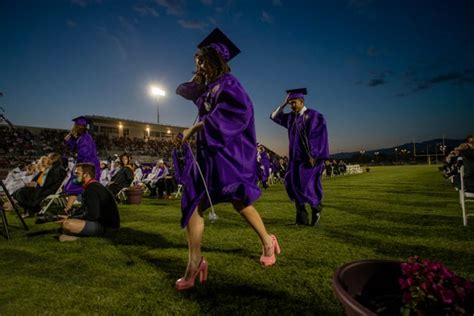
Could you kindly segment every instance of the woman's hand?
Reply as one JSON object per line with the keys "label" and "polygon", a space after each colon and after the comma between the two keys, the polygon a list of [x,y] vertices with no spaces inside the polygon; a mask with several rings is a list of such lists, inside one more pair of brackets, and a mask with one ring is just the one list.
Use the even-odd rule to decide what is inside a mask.
{"label": "woman's hand", "polygon": [[194,82],[202,85],[205,84],[205,76],[202,72],[196,71],[191,79],[191,82]]}
{"label": "woman's hand", "polygon": [[289,92],[286,96],[284,101],[282,105],[280,106],[283,108],[287,106],[288,104],[288,100],[290,95]]}
{"label": "woman's hand", "polygon": [[204,127],[204,123],[203,122],[199,122],[189,128],[184,130],[182,133],[183,136],[181,142],[183,143],[189,140],[196,132],[200,130]]}
{"label": "woman's hand", "polygon": [[190,128],[183,130],[182,134],[183,136],[181,140],[182,143],[185,143],[188,139],[192,137],[192,136],[195,132],[193,131],[193,127],[190,127]]}

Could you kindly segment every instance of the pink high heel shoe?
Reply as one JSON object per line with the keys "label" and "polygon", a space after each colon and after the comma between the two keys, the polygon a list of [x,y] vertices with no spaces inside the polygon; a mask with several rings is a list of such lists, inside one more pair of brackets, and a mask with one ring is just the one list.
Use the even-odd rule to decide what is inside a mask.
{"label": "pink high heel shoe", "polygon": [[195,280],[199,273],[199,280],[202,285],[207,280],[208,272],[208,264],[204,257],[201,257],[200,263],[195,271],[194,268],[191,272],[191,276],[187,279],[183,277],[177,280],[175,284],[178,291],[185,290],[194,287]]}
{"label": "pink high heel shoe", "polygon": [[279,255],[281,251],[276,236],[272,235],[270,235],[272,239],[272,245],[274,252],[271,256],[265,256],[265,253],[263,248],[263,253],[261,257],[260,258],[260,262],[263,266],[268,267],[274,265],[276,262],[276,258],[275,254],[277,254]]}

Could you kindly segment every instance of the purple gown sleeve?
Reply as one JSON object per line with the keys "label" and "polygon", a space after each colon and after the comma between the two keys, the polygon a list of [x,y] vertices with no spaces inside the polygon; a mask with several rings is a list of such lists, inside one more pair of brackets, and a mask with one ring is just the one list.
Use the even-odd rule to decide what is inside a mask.
{"label": "purple gown sleeve", "polygon": [[206,89],[206,86],[193,82],[187,82],[178,86],[178,87],[175,93],[185,98],[194,102],[203,94]]}
{"label": "purple gown sleeve", "polygon": [[89,134],[88,136],[84,135],[84,136],[80,137],[77,143],[77,161],[80,162],[92,162],[92,157],[96,156],[97,153],[93,151],[95,147],[92,139]]}
{"label": "purple gown sleeve", "polygon": [[318,113],[312,119],[310,128],[309,132],[309,136],[310,142],[309,140],[310,152],[312,157],[318,159],[327,159],[329,156],[328,139],[326,123],[324,117]]}
{"label": "purple gown sleeve", "polygon": [[246,93],[237,81],[231,79],[223,82],[223,86],[217,98],[215,107],[208,115],[204,117],[204,132],[207,145],[211,148],[224,148],[228,142],[239,136],[248,126],[253,116],[253,112],[251,102]]}
{"label": "purple gown sleeve", "polygon": [[286,113],[280,112],[282,113],[277,114],[274,118],[270,117],[274,122],[286,128],[288,128],[288,122],[290,115],[290,113]]}
{"label": "purple gown sleeve", "polygon": [[72,137],[70,138],[68,138],[70,139],[66,141],[66,145],[70,148],[71,151],[74,151],[76,146],[76,139]]}
{"label": "purple gown sleeve", "polygon": [[180,165],[178,154],[178,151],[175,147],[172,152],[172,157],[175,173],[175,179],[178,184],[182,184],[182,179],[181,181],[183,169],[182,171],[182,165]]}

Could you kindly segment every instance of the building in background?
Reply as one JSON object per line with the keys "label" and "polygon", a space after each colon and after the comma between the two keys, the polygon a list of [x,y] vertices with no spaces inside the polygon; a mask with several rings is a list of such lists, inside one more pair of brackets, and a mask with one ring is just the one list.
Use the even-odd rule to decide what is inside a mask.
{"label": "building in background", "polygon": [[93,122],[91,130],[92,134],[102,135],[110,138],[119,137],[124,137],[142,139],[149,140],[147,139],[156,140],[171,140],[176,137],[177,134],[183,131],[187,127],[182,127],[169,125],[165,125],[124,119],[100,116],[92,115],[84,115]]}

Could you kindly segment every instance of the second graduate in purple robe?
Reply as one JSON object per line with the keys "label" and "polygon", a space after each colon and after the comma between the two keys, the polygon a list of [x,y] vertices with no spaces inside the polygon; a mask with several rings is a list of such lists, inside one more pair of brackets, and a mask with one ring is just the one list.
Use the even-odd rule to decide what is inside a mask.
{"label": "second graduate in purple robe", "polygon": [[[296,209],[296,219],[295,223],[299,225],[308,225],[308,215],[305,208],[305,203],[310,205],[312,210],[312,216],[311,225],[315,225],[319,221],[321,209],[321,203],[323,192],[321,178],[324,167],[324,161],[329,155],[327,130],[325,120],[322,114],[314,110],[305,107],[304,102],[304,96],[306,93],[306,89],[287,90],[288,94],[283,105],[279,106],[271,115],[271,119],[278,124],[288,129],[289,143],[289,161],[288,170],[285,176],[285,186],[290,199],[295,201]],[[289,103],[293,112],[287,113],[283,113],[284,107]]]}
{"label": "second graduate in purple robe", "polygon": [[[198,109],[199,121],[190,128],[185,130],[179,142],[184,143],[196,133],[196,162],[188,146],[184,144],[179,157],[175,151],[176,169],[183,187],[182,208],[183,215],[181,225],[187,229],[189,248],[189,259],[185,275],[176,282],[176,289],[183,290],[193,287],[195,278],[199,275],[202,283],[207,276],[207,263],[201,255],[201,243],[204,226],[203,212],[213,203],[230,202],[234,207],[247,221],[257,233],[263,246],[263,253],[260,259],[262,265],[269,266],[275,263],[275,252],[279,253],[279,247],[275,236],[269,235],[257,211],[252,205],[260,195],[256,175],[256,140],[253,105],[248,95],[238,80],[231,74],[227,62],[241,51],[217,28],[198,46],[199,49],[195,57],[196,73],[190,82],[180,84],[176,93],[194,102]],[[206,186],[209,194],[208,198],[206,191]]]}
{"label": "second graduate in purple robe", "polygon": [[[95,165],[96,173],[96,180],[99,180],[101,172],[99,158],[98,160],[96,145],[91,135],[87,131],[87,126],[91,122],[86,118],[81,116],[72,120],[75,124],[70,133],[65,138],[66,143],[70,150],[72,152],[77,154],[75,163],[91,163]],[[66,208],[66,212],[70,210],[78,195],[84,191],[82,185],[74,182],[74,170],[71,170],[71,176],[64,188],[64,193],[68,194],[69,196]]]}

